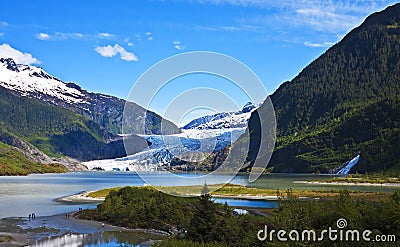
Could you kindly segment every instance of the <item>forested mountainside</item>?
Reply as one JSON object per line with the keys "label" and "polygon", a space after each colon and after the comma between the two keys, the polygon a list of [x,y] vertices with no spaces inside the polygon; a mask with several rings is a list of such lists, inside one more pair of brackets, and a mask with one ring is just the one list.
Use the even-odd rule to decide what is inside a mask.
{"label": "forested mountainside", "polygon": [[[361,161],[353,168],[352,172],[371,172],[384,171],[398,174],[400,170],[400,36],[400,3],[380,12],[370,15],[361,25],[350,32],[339,42],[305,68],[292,81],[283,83],[271,97],[275,110],[278,126],[276,148],[271,160],[270,165],[274,172],[327,172],[349,160],[360,153]],[[258,151],[259,143],[257,136],[260,132],[257,111],[252,114],[249,123],[252,143],[249,158],[254,162],[255,155]],[[260,110],[266,107],[262,105]]]}
{"label": "forested mountainside", "polygon": [[[66,156],[82,161],[98,159],[121,157],[126,155],[125,149],[121,138],[109,132],[88,118],[72,111],[42,103],[30,98],[16,96],[7,89],[0,87],[0,141],[9,145],[14,145],[19,148],[20,143],[31,144],[47,155],[54,158],[58,158]],[[131,151],[133,152],[141,150],[145,147],[146,141],[142,138],[134,135],[129,138],[137,144]],[[2,165],[9,165],[6,161],[2,161]]]}
{"label": "forested mountainside", "polygon": [[110,132],[116,134],[122,133],[122,127],[123,115],[125,104],[128,104],[130,109],[130,118],[142,122],[144,117],[145,127],[135,124],[125,126],[125,133],[140,134],[161,134],[161,120],[165,126],[164,131],[167,134],[179,133],[179,129],[176,125],[153,112],[149,111],[138,105],[132,102],[128,102],[123,99],[104,94],[88,92],[75,83],[66,83],[55,77],[49,74],[42,69],[33,65],[16,64],[14,60],[10,58],[0,58],[0,86],[9,89],[14,94],[18,96],[24,96],[35,99],[43,103],[58,106],[78,113],[89,118]]}
{"label": "forested mountainside", "polygon": [[[1,161],[0,174],[27,174],[13,164],[26,164],[25,169],[28,173],[52,171],[48,169],[30,169],[41,164],[54,164],[59,162],[67,165],[69,169],[78,169],[83,167],[78,162],[96,159],[108,159],[126,156],[126,152],[122,138],[116,135],[121,132],[125,104],[129,106],[129,119],[134,124],[125,124],[125,133],[133,133],[129,138],[129,154],[135,153],[148,146],[145,140],[134,133],[161,134],[161,122],[165,124],[163,130],[165,134],[179,133],[179,128],[174,124],[134,103],[108,95],[88,92],[74,83],[66,83],[35,66],[18,64],[11,58],[0,58],[0,144],[4,147],[0,153],[4,157],[9,157],[9,163],[6,158]],[[144,126],[137,124],[143,122]],[[13,160],[20,160],[14,163]]]}

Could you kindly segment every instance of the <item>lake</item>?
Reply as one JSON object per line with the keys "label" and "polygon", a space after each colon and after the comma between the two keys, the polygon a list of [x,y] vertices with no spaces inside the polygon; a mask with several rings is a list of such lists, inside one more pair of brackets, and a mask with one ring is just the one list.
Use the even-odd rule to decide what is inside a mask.
{"label": "lake", "polygon": [[[75,203],[59,202],[55,199],[62,197],[79,193],[83,191],[90,191],[113,187],[126,186],[141,186],[147,184],[138,174],[131,172],[100,172],[88,171],[86,172],[74,172],[59,174],[46,174],[23,176],[10,176],[0,177],[0,218],[11,217],[24,217],[18,219],[20,227],[24,228],[39,229],[40,225],[46,223],[47,227],[51,227],[50,222],[58,222],[53,220],[47,220],[47,216],[75,211],[79,208],[94,208],[99,203]],[[393,192],[399,189],[394,187],[371,186],[350,186],[306,184],[300,181],[321,180],[331,179],[334,175],[286,174],[263,174],[256,182],[249,184],[247,174],[240,174],[232,179],[231,183],[254,187],[284,191],[289,188],[301,190],[321,190],[344,189],[363,191]],[[75,244],[79,246],[97,246],[137,246],[137,244],[150,239],[156,240],[158,235],[150,235],[145,233],[103,232],[84,231],[79,229],[76,234],[59,236],[55,235],[51,239],[46,238],[38,242],[33,246],[54,246],[62,243]],[[213,198],[218,203],[225,203],[234,207],[252,207],[273,208],[278,206],[276,201],[234,199],[230,198]],[[193,185],[192,180],[172,179],[167,179],[162,174],[150,173],[141,176],[146,180],[151,177],[151,181],[156,181],[160,185]],[[211,184],[220,183],[230,176],[219,175],[212,179],[208,178],[207,183]],[[38,218],[38,221],[28,221],[27,216],[34,212]],[[201,174],[178,174],[186,178],[203,176]],[[63,227],[54,226],[58,229]]]}
{"label": "lake", "polygon": [[[113,187],[124,186],[141,186],[145,184],[141,177],[132,172],[93,172],[74,172],[59,174],[44,174],[24,176],[8,176],[0,177],[0,218],[9,217],[26,217],[33,212],[40,216],[58,214],[77,210],[79,207],[86,208],[96,207],[96,203],[68,203],[55,201],[55,199],[65,196],[79,193],[83,191],[90,191]],[[384,187],[324,185],[312,184],[296,183],[297,181],[318,180],[326,180],[332,178],[332,175],[287,174],[266,174],[261,176],[255,183],[249,184],[247,174],[238,174],[230,183],[260,188],[285,190],[289,188],[305,190],[320,190],[343,189],[362,191],[370,191],[393,192],[398,188]],[[189,185],[190,181],[185,184],[177,184],[177,180],[165,179],[162,174],[151,174],[141,176],[151,176],[153,180],[159,181],[158,184],[165,185]],[[208,184],[219,183],[219,178],[226,179],[223,175],[219,175],[215,180],[207,181]],[[180,176],[189,177],[199,176],[199,174],[179,174]],[[246,205],[242,206],[251,206],[247,201],[243,201]],[[236,203],[234,206],[241,206]]]}
{"label": "lake", "polygon": [[32,247],[45,247],[64,246],[97,247],[113,247],[118,246],[131,247],[135,247],[139,246],[144,247],[148,247],[152,246],[153,241],[164,239],[159,236],[142,233],[130,232],[98,232],[90,234],[68,234],[61,236],[43,239],[39,241],[37,241],[30,245]]}

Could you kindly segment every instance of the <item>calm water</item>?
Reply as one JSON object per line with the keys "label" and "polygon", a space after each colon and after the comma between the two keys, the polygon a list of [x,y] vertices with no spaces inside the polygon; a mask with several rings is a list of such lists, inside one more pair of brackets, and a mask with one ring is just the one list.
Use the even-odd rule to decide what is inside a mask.
{"label": "calm water", "polygon": [[223,204],[227,203],[229,206],[238,207],[249,207],[268,208],[277,208],[278,206],[278,202],[276,201],[256,200],[235,199],[227,198],[213,198],[213,201],[217,203]]}
{"label": "calm water", "polygon": [[[100,189],[127,185],[140,186],[144,184],[143,180],[135,173],[123,172],[72,172],[61,174],[47,174],[24,176],[18,176],[0,177],[0,218],[9,217],[26,217],[33,212],[38,216],[59,214],[71,211],[76,211],[79,207],[86,208],[95,207],[96,204],[84,203],[86,204],[66,203],[56,202],[55,199],[85,191],[99,190]],[[251,184],[247,183],[248,175],[237,175],[231,182],[237,184],[261,188],[285,190],[289,188],[298,189],[326,190],[337,189],[345,189],[365,191],[378,191],[391,192],[396,190],[396,188],[384,187],[348,186],[326,185],[316,185],[296,183],[298,181],[331,179],[333,176],[321,175],[276,174],[267,174],[261,176],[255,183]],[[164,179],[162,174],[147,174],[158,180],[160,185],[190,185],[190,180],[183,184],[177,180]],[[233,206],[257,206],[260,202],[254,200],[254,204],[247,200],[232,200],[227,203]],[[217,179],[214,181],[207,180],[208,184],[221,182]],[[189,174],[183,174],[182,176],[190,177],[199,175]],[[220,179],[225,176],[219,176]]]}
{"label": "calm water", "polygon": [[[49,174],[14,177],[0,177],[0,218],[9,217],[23,217],[21,228],[41,229],[31,224],[45,224],[44,226],[51,227],[50,223],[57,224],[65,221],[47,220],[46,216],[58,214],[65,214],[65,212],[76,211],[79,207],[86,208],[96,207],[96,203],[59,203],[55,199],[85,191],[89,191],[121,186],[141,186],[146,183],[135,173],[123,172],[72,172],[63,174]],[[33,246],[82,246],[86,247],[95,246],[141,246],[149,246],[148,240],[162,239],[162,236],[147,233],[133,232],[119,232],[83,231],[84,227],[77,231],[81,234],[68,234],[60,236],[54,235],[50,238],[45,238],[34,243]],[[332,176],[324,175],[272,174],[263,175],[254,183],[248,184],[248,175],[242,175],[235,176],[231,183],[254,187],[285,191],[289,188],[303,190],[319,190],[346,189],[360,191],[370,191],[393,192],[399,188],[388,187],[346,186],[305,184],[298,181],[323,180],[332,178]],[[215,198],[216,202],[239,207],[243,206],[254,207],[273,208],[277,206],[277,202],[260,200],[247,200],[223,198]],[[159,174],[147,174],[160,185],[192,185],[191,180],[167,179]],[[224,176],[218,176],[214,179],[207,179],[207,184],[221,183],[221,179],[226,180]],[[27,216],[34,211],[38,218],[36,221],[28,221]],[[194,177],[200,175],[190,174],[179,174],[185,177]],[[59,225],[56,229],[62,229]]]}
{"label": "calm water", "polygon": [[54,237],[50,238],[46,238],[36,242],[30,245],[32,247],[52,247],[56,246],[83,247],[109,247],[122,246],[127,247],[146,246],[151,246],[151,243],[155,240],[161,240],[166,238],[152,234],[148,234],[139,232],[97,232],[92,234],[66,234],[62,236]]}
{"label": "calm water", "polygon": [[[45,174],[25,176],[16,176],[0,177],[0,218],[9,217],[26,217],[33,212],[38,216],[51,215],[63,213],[72,211],[76,211],[79,207],[84,208],[90,208],[95,207],[98,203],[74,203],[58,202],[54,199],[79,193],[83,191],[90,191],[113,187],[124,186],[141,186],[146,183],[136,173],[126,172],[72,172],[61,174]],[[141,176],[152,176],[153,180],[157,181],[157,184],[166,186],[170,185],[192,185],[192,181],[187,181],[183,184],[181,180],[176,180],[164,179],[162,174],[149,174]],[[246,184],[245,177],[237,177],[232,182],[238,184]],[[211,179],[206,180],[208,184],[220,183],[219,179],[223,179],[225,176],[218,176],[215,180]],[[194,177],[199,176],[194,174],[180,174],[180,176],[189,177]]]}

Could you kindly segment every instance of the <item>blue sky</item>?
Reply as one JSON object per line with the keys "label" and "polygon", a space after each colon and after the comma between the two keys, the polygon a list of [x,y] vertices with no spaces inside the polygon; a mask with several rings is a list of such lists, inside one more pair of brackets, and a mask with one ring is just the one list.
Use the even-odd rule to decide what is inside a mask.
{"label": "blue sky", "polygon": [[[153,1],[70,1],[23,1],[16,4],[11,1],[2,2],[0,17],[0,56],[14,56],[19,62],[35,64],[65,81],[73,81],[89,91],[100,92],[126,98],[130,89],[138,77],[153,64],[172,55],[192,51],[210,51],[223,53],[238,59],[252,69],[261,79],[269,93],[273,93],[281,83],[294,77],[307,65],[340,39],[349,31],[360,24],[369,14],[383,9],[397,1],[344,0],[332,1],[227,0]],[[163,95],[177,94],[182,90],[202,81],[208,86],[212,86],[229,94],[229,88],[220,79],[210,76],[198,77],[192,76],[166,88],[160,95],[160,101],[152,105],[152,109],[158,112],[162,111],[167,99]],[[239,105],[245,103],[247,99],[233,89],[231,96],[236,99]],[[183,88],[181,83],[188,83]]]}

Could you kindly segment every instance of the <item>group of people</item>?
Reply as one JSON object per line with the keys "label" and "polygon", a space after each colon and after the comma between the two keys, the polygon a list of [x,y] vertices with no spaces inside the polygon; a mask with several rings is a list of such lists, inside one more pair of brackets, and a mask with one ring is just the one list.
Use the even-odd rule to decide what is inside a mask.
{"label": "group of people", "polygon": [[29,216],[29,221],[31,219],[35,219],[36,217],[35,213],[31,213],[33,214],[29,214],[28,218]]}
{"label": "group of people", "polygon": [[[29,220],[33,219],[37,218],[36,217],[35,213],[30,214],[28,216]],[[66,218],[70,218],[71,215],[70,214],[66,214],[65,216]],[[79,208],[79,212],[83,211],[83,208]]]}

